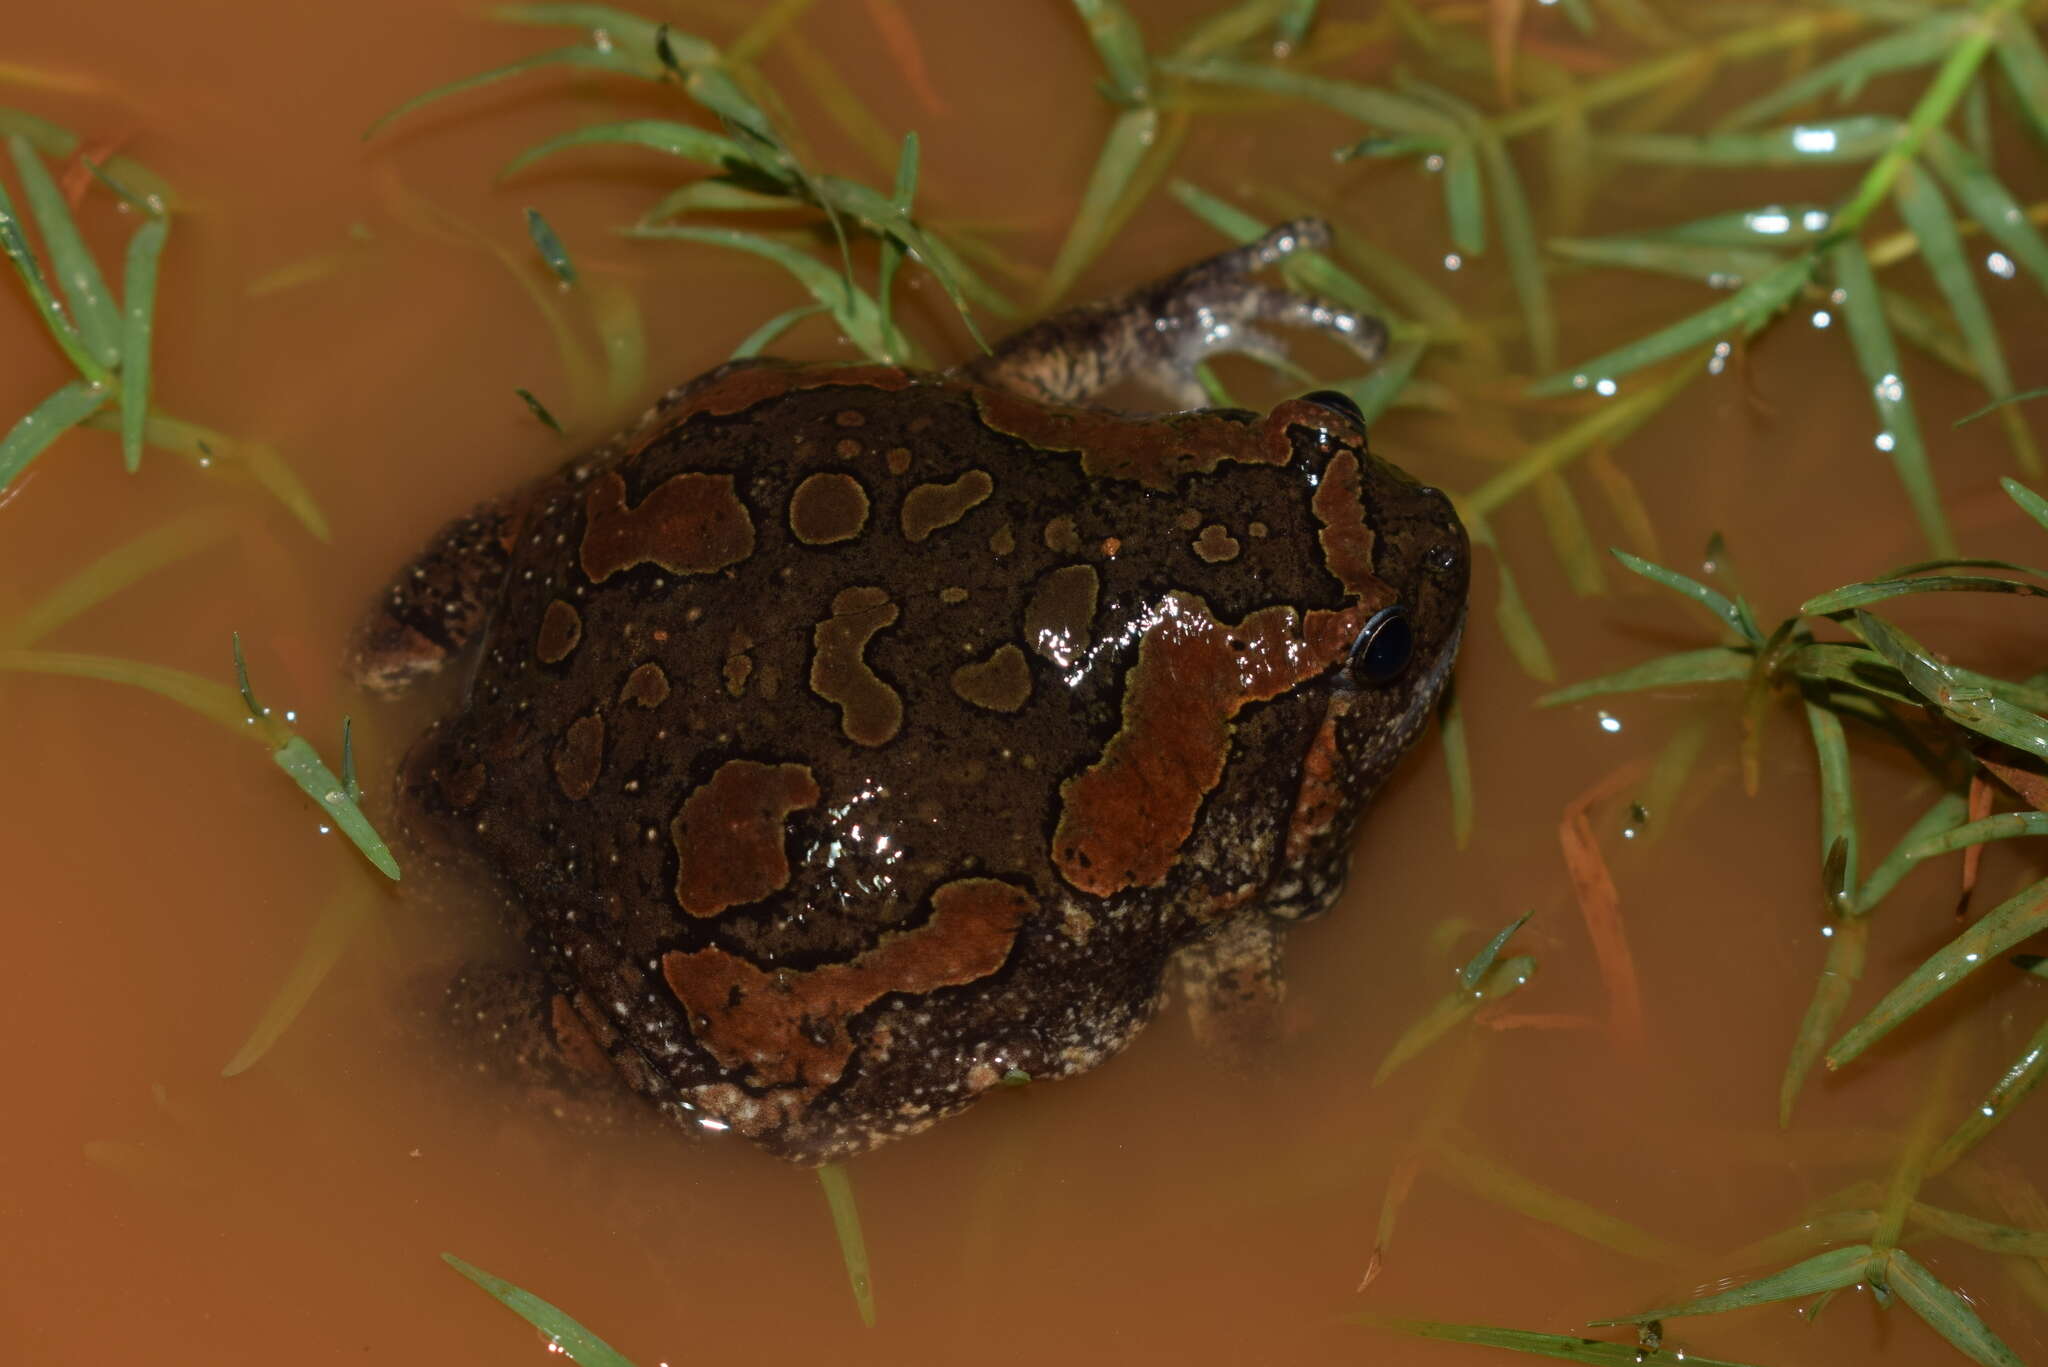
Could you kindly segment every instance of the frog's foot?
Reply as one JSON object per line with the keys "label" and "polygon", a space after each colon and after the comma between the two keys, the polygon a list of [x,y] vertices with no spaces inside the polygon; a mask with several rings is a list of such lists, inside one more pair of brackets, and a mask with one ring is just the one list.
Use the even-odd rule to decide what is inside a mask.
{"label": "frog's foot", "polygon": [[451,1039],[460,1058],[479,1074],[495,1082],[519,1088],[527,1102],[583,1127],[608,1128],[645,1113],[621,1078],[606,1047],[569,994],[537,971],[494,965],[465,966],[447,986],[436,1011],[443,1037]]}
{"label": "frog's foot", "polygon": [[1262,910],[1243,911],[1220,924],[1208,937],[1183,947],[1173,959],[1196,1039],[1235,1061],[1250,1062],[1279,1038],[1281,1031],[1281,1009],[1286,989],[1281,970],[1281,926]]}
{"label": "frog's foot", "polygon": [[439,670],[481,631],[499,594],[524,517],[527,499],[517,495],[485,504],[440,528],[422,552],[393,579],[356,630],[346,658],[350,674],[365,690],[392,696]]}
{"label": "frog's foot", "polygon": [[1182,407],[1201,407],[1206,401],[1195,368],[1210,355],[1235,352],[1269,359],[1285,354],[1277,342],[1257,331],[1260,324],[1316,331],[1343,343],[1368,363],[1378,360],[1388,334],[1380,322],[1321,299],[1253,282],[1251,275],[1300,249],[1327,246],[1330,230],[1321,220],[1301,219],[1275,229],[1257,241],[1207,259],[1122,296],[1060,312],[1003,341],[992,352],[959,368],[963,376],[1046,403],[1079,404],[1126,380],[1142,383]]}

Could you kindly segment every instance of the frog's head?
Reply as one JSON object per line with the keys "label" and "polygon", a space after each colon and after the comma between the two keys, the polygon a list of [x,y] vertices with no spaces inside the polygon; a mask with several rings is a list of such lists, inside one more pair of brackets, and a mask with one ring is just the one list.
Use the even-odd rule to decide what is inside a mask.
{"label": "frog's head", "polygon": [[1469,540],[1449,497],[1368,452],[1360,410],[1346,395],[1324,391],[1282,406],[1298,452],[1306,435],[1321,461],[1315,501],[1324,565],[1353,598],[1346,629],[1356,622],[1347,657],[1332,677],[1326,721],[1304,778],[1303,805],[1322,807],[1325,820],[1297,810],[1297,845],[1306,838],[1303,820],[1343,842],[1358,811],[1423,729],[1449,677],[1464,625],[1469,574]]}

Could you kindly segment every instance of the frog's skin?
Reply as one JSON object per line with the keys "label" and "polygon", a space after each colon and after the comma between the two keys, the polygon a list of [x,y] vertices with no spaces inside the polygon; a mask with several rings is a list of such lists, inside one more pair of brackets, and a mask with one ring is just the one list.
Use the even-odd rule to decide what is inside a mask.
{"label": "frog's skin", "polygon": [[563,1077],[615,1075],[688,1131],[737,1131],[782,1157],[821,1163],[925,1127],[1005,1080],[1069,1077],[1117,1053],[1153,1014],[1174,961],[1205,1036],[1258,1036],[1280,991],[1277,930],[1335,898],[1360,810],[1423,726],[1453,661],[1465,610],[1468,542],[1448,499],[1368,453],[1364,429],[1340,399],[1139,417],[1073,406],[1133,375],[1180,396],[1205,351],[1272,347],[1252,323],[1317,326],[1371,355],[1378,325],[1248,278],[1322,229],[1303,222],[1118,300],[1056,316],[949,375],[885,367],[736,363],[670,392],[631,433],[447,526],[381,599],[354,645],[353,672],[370,689],[392,693],[470,648],[474,674],[454,710],[418,740],[401,770],[398,798],[410,832],[493,877],[532,949],[531,968],[465,979],[454,1011],[521,1059]]}

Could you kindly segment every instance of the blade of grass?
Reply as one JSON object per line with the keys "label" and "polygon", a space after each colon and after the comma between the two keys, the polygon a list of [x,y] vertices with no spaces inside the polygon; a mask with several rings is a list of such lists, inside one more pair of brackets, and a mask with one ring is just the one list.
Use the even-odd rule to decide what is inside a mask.
{"label": "blade of grass", "polygon": [[1567,1232],[1596,1245],[1636,1259],[1668,1266],[1684,1266],[1695,1256],[1684,1249],[1580,1201],[1553,1190],[1479,1152],[1465,1136],[1450,1135],[1431,1147],[1425,1159],[1430,1169],[1482,1199]]}
{"label": "blade of grass", "polygon": [[[1417,1337],[1500,1349],[1530,1355],[1590,1364],[1596,1367],[1643,1367],[1646,1355],[1638,1342],[1606,1342],[1588,1338],[1484,1325],[1460,1324],[1383,1315],[1371,1312],[1354,1312],[1341,1317],[1345,1322]],[[1704,1356],[1687,1350],[1683,1359],[1694,1367],[1754,1367],[1744,1363]]]}
{"label": "blade of grass", "polygon": [[72,365],[87,382],[102,385],[109,383],[111,374],[89,347],[50,289],[40,261],[29,244],[4,183],[0,185],[0,252],[4,252],[20,277],[47,329]]}
{"label": "blade of grass", "polygon": [[0,628],[0,648],[24,648],[93,607],[153,573],[230,539],[235,534],[233,524],[217,510],[205,510],[185,515],[146,532],[101,557],[48,592],[10,624]]}
{"label": "blade of grass", "polygon": [[1109,76],[1111,98],[1128,107],[1142,105],[1150,99],[1148,65],[1141,32],[1135,20],[1120,0],[1073,0],[1074,7],[1081,17]]}
{"label": "blade of grass", "polygon": [[606,393],[612,409],[623,412],[631,406],[645,390],[647,379],[647,339],[637,293],[620,281],[603,275],[587,279],[581,287],[607,366]]}
{"label": "blade of grass", "polygon": [[1524,190],[1500,136],[1482,123],[1477,138],[1477,152],[1487,176],[1510,276],[1527,328],[1531,357],[1538,372],[1550,372],[1557,364],[1557,324],[1532,216]]}
{"label": "blade of grass", "polygon": [[829,311],[823,304],[798,305],[764,322],[745,338],[731,353],[732,360],[756,357],[792,326],[806,318]]}
{"label": "blade of grass", "polygon": [[1937,592],[1987,592],[2026,596],[2048,597],[2048,589],[2010,579],[1987,576],[1927,576],[1914,578],[1891,578],[1848,585],[1811,598],[1799,608],[1806,615],[1827,615],[1898,597]]}
{"label": "blade of grass", "polygon": [[1968,214],[2044,287],[2048,289],[2048,245],[2019,202],[1988,167],[1956,141],[1937,129],[1931,132],[1924,144],[1927,162]]}
{"label": "blade of grass", "polygon": [[110,396],[109,391],[84,380],[75,380],[59,388],[18,421],[0,442],[0,491],[11,485],[21,472],[59,436],[79,424],[105,404]]}
{"label": "blade of grass", "polygon": [[1901,857],[1913,863],[1943,854],[1966,850],[1974,846],[1997,840],[2044,835],[2048,835],[2048,812],[2030,811],[2005,813],[1970,822],[1920,838],[1901,851]]}
{"label": "blade of grass", "polygon": [[628,1359],[565,1312],[549,1302],[446,1251],[441,1256],[445,1262],[500,1303],[521,1317],[548,1339],[550,1351],[562,1353],[582,1367],[634,1367]]}
{"label": "blade of grass", "polygon": [[1458,850],[1468,849],[1475,822],[1475,809],[1470,758],[1462,710],[1459,705],[1455,679],[1446,684],[1438,708],[1438,719],[1441,747],[1446,765],[1454,842]]}
{"label": "blade of grass", "polygon": [[1891,624],[1857,608],[1853,624],[1859,633],[1900,672],[1913,689],[1950,719],[1971,730],[2040,757],[2048,757],[2048,725],[2035,711],[2048,710],[2036,690],[1997,680],[1936,660],[1918,643]]}
{"label": "blade of grass", "polygon": [[684,123],[655,119],[637,119],[580,128],[545,140],[520,152],[498,172],[497,180],[506,180],[541,160],[570,148],[605,145],[634,146],[723,168],[750,168],[759,165],[746,147],[732,138]]}
{"label": "blade of grass", "polygon": [[1778,1097],[1778,1117],[1781,1128],[1788,1127],[1791,1114],[1807,1076],[1824,1055],[1828,1038],[1834,1033],[1866,966],[1870,921],[1862,916],[1834,919],[1822,928],[1828,947],[1814,992],[1797,1030],[1781,1080]]}
{"label": "blade of grass", "polygon": [[1916,1201],[1910,1207],[1909,1220],[1932,1231],[1984,1250],[2010,1256],[2032,1258],[2048,1257],[2048,1231],[2016,1228],[1991,1222]]}
{"label": "blade of grass", "polygon": [[560,422],[544,404],[530,391],[521,387],[515,387],[513,392],[520,398],[534,417],[545,426],[559,435],[564,435],[564,430]]}
{"label": "blade of grass", "polygon": [[1893,849],[1873,870],[1862,886],[1855,911],[1859,916],[1873,909],[1919,863],[1915,851],[1929,837],[1953,827],[1965,814],[1967,799],[1959,793],[1945,793],[1922,814],[1900,839]]}
{"label": "blade of grass", "polygon": [[1501,552],[1483,515],[1477,511],[1460,507],[1472,545],[1485,547],[1492,551],[1498,577],[1495,612],[1496,624],[1520,667],[1533,678],[1546,682],[1555,681],[1555,666],[1541,632],[1520,593],[1518,581],[1506,557]]}
{"label": "blade of grass", "polygon": [[[1939,1147],[1929,1162],[1929,1173],[1938,1173],[1952,1166],[1987,1136],[2048,1074],[2048,1022],[2044,1022],[1978,1105],[1972,1108],[1958,1127]],[[2033,1255],[2048,1256],[2048,1247]],[[2038,1235],[2044,1242],[2048,1242],[2048,1235]]]}
{"label": "blade of grass", "polygon": [[[1920,243],[1922,257],[1941,292],[1984,385],[1995,401],[2011,396],[2014,385],[1995,329],[1978,287],[1944,195],[1929,176],[1914,164],[1903,167],[1894,189],[1894,199],[1903,222]],[[2006,423],[2019,462],[2028,473],[2039,474],[2041,462],[2024,423]]]}
{"label": "blade of grass", "polygon": [[1685,575],[1641,559],[1616,547],[1609,552],[1631,572],[1698,602],[1723,626],[1753,646],[1764,645],[1763,637],[1746,611],[1718,591]]}
{"label": "blade of grass", "polygon": [[591,69],[652,79],[658,74],[658,69],[618,51],[577,44],[536,54],[493,69],[445,83],[407,99],[373,121],[362,134],[364,141],[372,140],[396,121],[432,103],[530,72],[556,66]]}
{"label": "blade of grass", "polygon": [[876,1310],[868,1259],[849,1175],[843,1163],[833,1162],[821,1165],[816,1172],[826,1199],[860,1318],[864,1327],[873,1328],[876,1322]]}
{"label": "blade of grass", "polygon": [[1063,297],[1078,276],[1098,254],[1107,240],[1116,206],[1159,133],[1160,115],[1156,108],[1145,106],[1126,110],[1115,119],[1039,297],[1047,305]]}
{"label": "blade of grass", "polygon": [[327,766],[311,745],[301,737],[294,736],[272,752],[273,761],[289,775],[305,794],[326,811],[337,827],[378,870],[395,882],[401,878],[399,866],[385,843],[348,793],[342,782]]}
{"label": "blade of grass", "polygon": [[1259,65],[1222,58],[1212,58],[1195,63],[1163,58],[1155,66],[1195,82],[1236,86],[1310,101],[1389,133],[1438,148],[1460,141],[1462,131],[1454,120],[1423,102],[1363,84],[1310,75],[1295,68]]}
{"label": "blade of grass", "polygon": [[1838,915],[1847,915],[1855,905],[1860,859],[1860,842],[1846,741],[1839,716],[1829,707],[1826,686],[1807,682],[1802,687],[1804,708],[1816,754],[1820,788],[1820,852],[1824,869],[1835,869],[1825,881],[1824,892],[1828,907]]}
{"label": "blade of grass", "polygon": [[574,286],[577,282],[577,272],[573,262],[557,233],[538,210],[528,206],[523,212],[529,236],[543,260],[554,275],[566,286]]}
{"label": "blade of grass", "polygon": [[1738,330],[1744,335],[1753,334],[1782,310],[1809,279],[1814,263],[1808,256],[1785,263],[1748,284],[1729,297],[1658,331],[1580,364],[1569,371],[1555,373],[1529,387],[1531,397],[1555,396],[1586,388],[1593,380],[1618,378],[1666,358],[1716,340]]}
{"label": "blade of grass", "polygon": [[1783,263],[1780,257],[1762,251],[1642,238],[1609,237],[1588,239],[1552,238],[1545,244],[1554,255],[1582,263],[1648,271],[1694,280],[1719,288],[1733,288],[1769,273]]}
{"label": "blade of grass", "polygon": [[[1430,1006],[1390,1047],[1373,1074],[1370,1085],[1376,1088],[1400,1067],[1449,1034],[1459,1024],[1469,1019],[1485,1002],[1502,997],[1526,984],[1534,974],[1535,962],[1529,955],[1516,956],[1499,964],[1490,961],[1498,947],[1497,943],[1481,953],[1488,961],[1469,986],[1464,982],[1462,969],[1458,986]],[[1518,920],[1502,932],[1501,941],[1522,923]]]}
{"label": "blade of grass", "polygon": [[1740,107],[1723,121],[1726,127],[1737,128],[1762,121],[1814,99],[1835,88],[1844,100],[1869,79],[1892,72],[1931,65],[1942,58],[1967,24],[1975,22],[1976,15],[1968,13],[1937,14],[1856,47]]}
{"label": "blade of grass", "polygon": [[845,278],[794,247],[759,234],[729,229],[667,225],[635,227],[625,230],[628,236],[701,242],[746,251],[775,262],[796,278],[834,317],[843,332],[869,359],[882,359],[887,349],[881,333],[879,313],[872,298],[852,287]]}
{"label": "blade of grass", "polygon": [[1731,647],[1715,647],[1699,650],[1673,653],[1635,666],[1547,693],[1536,700],[1537,707],[1561,706],[1608,694],[1670,688],[1682,688],[1704,683],[1744,682],[1753,671],[1755,656],[1748,651]]}
{"label": "blade of grass", "polygon": [[1573,592],[1582,597],[1597,596],[1605,592],[1601,557],[1586,523],[1584,514],[1570,486],[1558,472],[1551,470],[1536,480],[1536,494],[1548,537]]}
{"label": "blade of grass", "polygon": [[152,344],[158,264],[167,237],[169,218],[157,217],[144,222],[131,237],[127,251],[124,276],[121,354],[121,436],[124,467],[131,473],[138,469],[146,434],[152,379]]}
{"label": "blade of grass", "polygon": [[[203,471],[230,473],[246,477],[277,499],[319,541],[331,539],[327,523],[314,499],[274,447],[264,442],[245,441],[154,411],[146,417],[144,434],[147,444],[185,457]],[[83,425],[100,430],[119,431],[121,418],[116,414],[95,412]]]}
{"label": "blade of grass", "polygon": [[1859,242],[1847,237],[1826,252],[1837,285],[1840,305],[1854,353],[1870,387],[1879,428],[1878,449],[1888,452],[1929,545],[1935,555],[1948,556],[1959,554],[1934,480],[1911,393],[1902,376],[1902,365],[1890,332],[1874,278]]}
{"label": "blade of grass", "polygon": [[222,1077],[236,1077],[258,1063],[299,1015],[371,915],[374,906],[366,885],[351,881],[327,901],[309,931],[305,945],[241,1045],[222,1069]]}
{"label": "blade of grass", "polygon": [[1891,146],[1903,127],[1897,119],[1882,115],[1855,115],[1835,120],[1791,125],[1763,131],[1692,135],[1654,134],[1612,135],[1596,140],[1601,153],[1618,161],[1673,166],[1722,167],[1785,167],[1869,161]]}
{"label": "blade of grass", "polygon": [[1829,1068],[1838,1070],[1975,970],[2048,926],[2048,879],[2028,887],[1983,916],[1913,970],[1835,1044],[1826,1057]]}
{"label": "blade of grass", "polygon": [[1646,389],[1606,401],[1563,431],[1540,442],[1465,498],[1459,510],[1468,517],[1491,513],[1544,472],[1562,466],[1581,453],[1607,443],[1619,442],[1664,408],[1677,394],[1704,373],[1704,367],[1687,365],[1676,369]]}
{"label": "blade of grass", "polygon": [[1750,1281],[1716,1294],[1638,1314],[1590,1322],[1595,1325],[1639,1324],[1647,1321],[1713,1313],[1808,1296],[1851,1287],[1863,1279],[1874,1250],[1869,1244],[1857,1244],[1824,1252],[1771,1275]]}
{"label": "blade of grass", "polygon": [[2025,1367],[2020,1358],[1984,1324],[1967,1300],[1943,1284],[1903,1249],[1892,1249],[1884,1269],[1884,1280],[1915,1313],[1954,1347],[1985,1367]]}
{"label": "blade of grass", "polygon": [[2009,13],[2001,17],[1998,40],[1993,48],[2020,107],[2038,137],[2048,137],[2048,60],[2030,22],[2019,15]]}
{"label": "blade of grass", "polygon": [[1597,239],[1592,241],[1660,241],[1676,244],[1761,251],[1789,246],[1802,246],[1821,241],[1833,223],[1833,214],[1824,207],[1810,203],[1769,204],[1750,209],[1718,213],[1639,234]]}
{"label": "blade of grass", "polygon": [[41,232],[50,263],[71,318],[86,348],[109,371],[117,366],[121,360],[119,311],[91,252],[83,240],[62,193],[27,140],[18,134],[8,137],[9,150],[21,179],[27,203]]}

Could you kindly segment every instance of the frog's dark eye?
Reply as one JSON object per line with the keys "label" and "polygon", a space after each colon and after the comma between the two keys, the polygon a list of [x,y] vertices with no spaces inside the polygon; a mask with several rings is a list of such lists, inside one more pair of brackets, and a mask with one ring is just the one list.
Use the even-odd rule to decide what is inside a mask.
{"label": "frog's dark eye", "polygon": [[1353,646],[1350,666],[1352,674],[1361,682],[1376,685],[1388,684],[1405,670],[1412,656],[1414,640],[1406,606],[1396,605],[1378,611],[1368,621]]}
{"label": "frog's dark eye", "polygon": [[1363,427],[1365,421],[1361,408],[1350,396],[1340,391],[1330,390],[1319,390],[1301,396],[1304,401],[1313,403],[1343,415]]}

